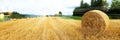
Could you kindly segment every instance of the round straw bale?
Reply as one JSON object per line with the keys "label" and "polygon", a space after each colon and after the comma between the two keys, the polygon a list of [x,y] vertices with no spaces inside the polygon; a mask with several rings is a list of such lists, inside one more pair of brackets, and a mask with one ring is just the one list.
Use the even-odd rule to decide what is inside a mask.
{"label": "round straw bale", "polygon": [[96,34],[101,33],[105,30],[109,23],[109,18],[104,12],[97,10],[91,10],[93,11],[89,11],[84,14],[82,18],[82,24],[81,22],[82,25],[81,30],[82,28],[82,33],[85,35],[98,35]]}

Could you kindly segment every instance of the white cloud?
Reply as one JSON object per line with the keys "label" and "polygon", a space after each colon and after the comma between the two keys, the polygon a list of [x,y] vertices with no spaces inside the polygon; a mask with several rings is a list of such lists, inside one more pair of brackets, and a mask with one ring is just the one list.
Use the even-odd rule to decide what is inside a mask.
{"label": "white cloud", "polygon": [[[34,14],[32,13],[40,15],[50,14],[54,14],[58,12],[58,11],[62,11],[64,13],[62,14],[67,14],[72,15],[72,10],[73,12],[74,7],[81,5],[80,4],[80,0],[0,0],[0,6],[1,4],[0,9],[0,11],[17,11],[21,13],[23,13]],[[73,8],[69,8],[69,7],[73,7]]]}

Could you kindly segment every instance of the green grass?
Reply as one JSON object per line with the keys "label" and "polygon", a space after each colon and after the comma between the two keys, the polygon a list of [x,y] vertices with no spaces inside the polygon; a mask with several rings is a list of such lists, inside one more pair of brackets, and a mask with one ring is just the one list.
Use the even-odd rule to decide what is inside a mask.
{"label": "green grass", "polygon": [[82,19],[82,16],[62,16],[62,18],[67,19],[69,19],[80,20]]}

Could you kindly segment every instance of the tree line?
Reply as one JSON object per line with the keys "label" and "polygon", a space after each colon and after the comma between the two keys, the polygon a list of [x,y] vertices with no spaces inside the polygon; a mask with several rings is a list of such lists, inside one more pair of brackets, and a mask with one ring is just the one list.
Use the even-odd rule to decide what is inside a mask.
{"label": "tree line", "polygon": [[[90,4],[86,3],[82,0],[81,0],[80,5],[80,6],[75,8],[73,12],[73,16],[81,16],[86,12],[90,10],[100,10],[104,12],[108,15],[112,16],[112,17],[116,15],[116,14],[120,14],[120,4],[120,0],[112,0],[112,4],[108,3],[107,4],[107,0],[91,0]],[[118,16],[120,19],[120,15]]]}

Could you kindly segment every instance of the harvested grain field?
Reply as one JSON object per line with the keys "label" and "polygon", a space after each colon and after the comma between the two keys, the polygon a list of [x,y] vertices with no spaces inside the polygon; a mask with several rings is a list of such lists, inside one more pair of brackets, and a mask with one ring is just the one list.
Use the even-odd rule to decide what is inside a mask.
{"label": "harvested grain field", "polygon": [[81,32],[81,20],[77,20],[63,19],[59,17],[39,17],[35,18],[31,18],[21,19],[16,19],[4,22],[1,22],[0,25],[0,40],[120,40],[120,30],[119,32],[120,28],[120,22],[119,18],[118,20],[110,20],[110,23],[108,27],[104,32],[102,35],[95,37],[97,36],[93,36],[85,38],[84,38]]}

